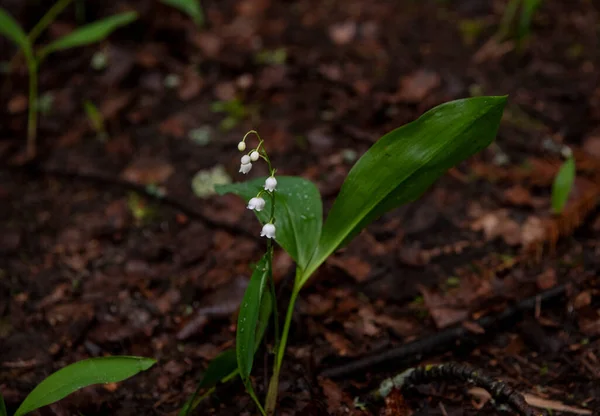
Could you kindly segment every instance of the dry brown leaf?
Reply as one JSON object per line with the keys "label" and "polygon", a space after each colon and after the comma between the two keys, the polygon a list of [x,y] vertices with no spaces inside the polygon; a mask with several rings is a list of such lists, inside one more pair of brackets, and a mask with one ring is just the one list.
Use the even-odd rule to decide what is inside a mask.
{"label": "dry brown leaf", "polygon": [[552,288],[558,283],[557,279],[556,272],[553,268],[549,268],[537,276],[537,284],[538,288],[542,290],[546,290]]}
{"label": "dry brown leaf", "polygon": [[423,286],[420,286],[419,289],[422,294],[426,306],[438,329],[447,327],[462,321],[468,318],[468,312],[467,310],[449,305],[445,298],[438,293],[434,292]]}
{"label": "dry brown leaf", "polygon": [[591,156],[600,159],[600,135],[594,135],[596,136],[592,136],[585,139],[583,145],[583,150]]}
{"label": "dry brown leaf", "polygon": [[174,171],[173,165],[165,161],[151,158],[142,157],[135,160],[123,171],[121,176],[126,180],[134,183],[143,185],[156,184],[164,184]]}
{"label": "dry brown leaf", "polygon": [[385,416],[408,416],[412,415],[412,411],[406,402],[402,394],[398,389],[394,388],[390,393],[385,399],[385,403],[386,405],[384,413]]}
{"label": "dry brown leaf", "polygon": [[490,241],[498,237],[502,237],[506,244],[513,246],[520,244],[522,239],[522,231],[517,222],[509,218],[507,210],[497,210],[486,214],[474,221],[471,225],[471,229],[474,231],[483,231],[486,240]]}
{"label": "dry brown leaf", "polygon": [[520,185],[516,185],[504,191],[504,196],[507,202],[513,205],[520,206],[528,206],[532,205],[532,198],[531,194],[529,190]]}
{"label": "dry brown leaf", "polygon": [[363,282],[367,280],[370,274],[371,270],[370,264],[364,261],[360,258],[355,256],[345,256],[341,257],[331,257],[328,262],[338,267],[344,271],[358,282]]}
{"label": "dry brown leaf", "polygon": [[357,30],[357,26],[355,22],[349,21],[332,25],[329,29],[329,35],[332,41],[337,45],[344,45],[348,44],[355,38]]}
{"label": "dry brown leaf", "polygon": [[523,395],[526,402],[531,406],[543,409],[565,412],[582,415],[591,415],[592,411],[587,409],[577,408],[572,406],[566,405],[559,401],[551,400],[542,398],[528,393],[524,393]]}
{"label": "dry brown leaf", "polygon": [[401,79],[399,91],[396,98],[402,102],[417,103],[423,100],[431,91],[439,86],[441,82],[440,76],[436,73],[428,70],[419,70]]}
{"label": "dry brown leaf", "polygon": [[472,400],[472,404],[475,409],[479,410],[483,408],[492,398],[490,393],[486,390],[482,388],[478,387],[472,387],[467,392],[476,400]]}

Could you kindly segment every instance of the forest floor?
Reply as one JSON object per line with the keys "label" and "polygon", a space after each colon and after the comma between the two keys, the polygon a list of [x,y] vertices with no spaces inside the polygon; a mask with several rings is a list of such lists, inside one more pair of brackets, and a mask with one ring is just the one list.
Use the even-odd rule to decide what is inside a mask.
{"label": "forest floor", "polygon": [[[327,211],[352,164],[380,136],[445,101],[476,95],[510,95],[496,143],[451,171],[418,201],[394,211],[369,226],[351,245],[331,258],[302,293],[295,311],[280,387],[279,415],[355,414],[446,415],[501,415],[481,391],[454,380],[422,386],[394,402],[369,403],[365,411],[353,408],[353,400],[376,388],[381,381],[413,365],[454,361],[474,366],[541,401],[558,416],[560,404],[580,413],[600,415],[600,49],[598,38],[600,11],[593,1],[545,1],[533,20],[531,37],[524,46],[494,40],[505,1],[277,1],[271,0],[203,1],[207,23],[200,29],[178,11],[149,0],[129,0],[120,2],[86,1],[86,21],[132,8],[141,13],[139,21],[116,32],[103,44],[51,55],[41,69],[40,87],[45,101],[39,129],[38,156],[32,163],[21,163],[26,133],[27,77],[21,64],[0,84],[0,390],[12,410],[43,377],[75,360],[102,355],[137,355],[157,358],[157,366],[122,383],[88,388],[38,412],[42,415],[176,415],[211,359],[234,344],[236,312],[248,280],[250,267],[265,250],[258,223],[236,196],[197,196],[191,185],[195,174],[206,169],[239,182],[237,141],[251,128],[261,132],[279,174],[301,175],[317,183]],[[226,415],[253,414],[254,408],[241,383],[231,381],[202,403],[194,414]],[[574,191],[562,216],[551,215],[550,198],[553,179],[562,161],[560,150],[565,144],[573,148],[578,170]],[[293,266],[289,257],[277,251],[274,265],[284,311]],[[8,0],[5,6],[29,29],[46,10]],[[264,396],[271,355],[264,348],[258,353],[254,380],[258,396]],[[93,101],[105,120],[107,137],[99,137],[88,120],[82,103]],[[78,25],[71,10],[51,26],[42,43]],[[378,356],[391,350],[398,351],[393,360],[376,360],[362,369],[355,360]],[[1,39],[0,59],[10,60],[15,48]],[[89,63],[107,58],[107,67],[95,70]],[[419,347],[408,354],[398,350],[412,342]],[[259,165],[252,176],[267,173]]]}

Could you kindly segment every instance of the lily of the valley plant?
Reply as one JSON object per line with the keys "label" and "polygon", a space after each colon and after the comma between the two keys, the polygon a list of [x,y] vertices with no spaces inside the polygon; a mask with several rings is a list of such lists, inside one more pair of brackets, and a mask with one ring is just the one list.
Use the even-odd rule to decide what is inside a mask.
{"label": "lily of the valley plant", "polygon": [[[277,403],[278,383],[295,303],[301,289],[320,266],[338,249],[345,245],[370,223],[388,211],[418,198],[447,170],[488,146],[496,136],[507,97],[478,97],[445,103],[425,113],[418,119],[383,136],[359,159],[350,171],[323,225],[321,196],[313,183],[301,177],[276,176],[264,142],[255,131],[249,132],[238,145],[238,150],[244,153],[251,138],[257,137],[259,144],[241,157],[240,173],[249,174],[253,163],[268,163],[270,176],[218,187],[218,193],[234,193],[244,198],[263,225],[260,235],[266,238],[266,253],[256,264],[239,312],[235,350],[225,351],[209,365],[198,388],[212,391],[217,383],[239,375],[261,414],[273,415]],[[296,261],[296,276],[282,329],[279,325],[272,274],[273,240]],[[272,375],[264,403],[260,401],[254,390],[250,377],[255,353],[260,344],[266,329],[271,323],[275,337]],[[198,400],[194,395],[179,414],[185,415],[198,404]]]}

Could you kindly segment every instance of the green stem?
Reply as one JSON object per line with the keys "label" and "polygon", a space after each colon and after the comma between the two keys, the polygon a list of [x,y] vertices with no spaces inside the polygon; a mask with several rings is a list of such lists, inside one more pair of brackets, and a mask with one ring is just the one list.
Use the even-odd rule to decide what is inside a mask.
{"label": "green stem", "polygon": [[29,33],[28,37],[32,45],[35,41],[40,35],[56,18],[73,0],[59,0],[54,4],[38,22]]}
{"label": "green stem", "polygon": [[[285,352],[287,341],[292,319],[295,303],[300,290],[299,286],[295,283],[289,302],[287,311],[283,330],[281,334],[281,339],[276,351],[273,374],[270,381],[265,403],[265,409],[268,416],[274,414],[277,402],[279,375]],[[297,269],[296,282],[298,282],[298,278],[301,270]]]}
{"label": "green stem", "polygon": [[37,68],[38,64],[33,57],[27,56],[27,64],[29,72],[29,93],[27,141],[27,156],[31,158],[35,157],[36,151],[37,121],[38,81]]}

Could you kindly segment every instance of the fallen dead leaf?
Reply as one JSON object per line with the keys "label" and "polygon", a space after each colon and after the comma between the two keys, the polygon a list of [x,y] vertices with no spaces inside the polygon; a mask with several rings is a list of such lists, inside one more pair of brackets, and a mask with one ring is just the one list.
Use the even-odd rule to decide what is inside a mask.
{"label": "fallen dead leaf", "polygon": [[579,408],[567,405],[559,401],[551,400],[542,398],[528,393],[524,393],[523,395],[526,402],[531,406],[543,409],[565,412],[582,415],[591,415],[592,411],[591,410]]}
{"label": "fallen dead leaf", "polygon": [[524,248],[539,242],[544,241],[546,234],[546,230],[543,221],[539,217],[533,216],[529,216],[523,225],[521,229],[521,242]]}
{"label": "fallen dead leaf", "polygon": [[520,185],[516,185],[504,191],[504,197],[507,202],[513,205],[520,206],[528,206],[532,205],[532,199],[531,194],[529,190]]}
{"label": "fallen dead leaf", "polygon": [[8,103],[7,107],[9,114],[16,114],[24,112],[28,106],[28,100],[26,96],[22,94],[13,96]]}
{"label": "fallen dead leaf", "polygon": [[371,267],[369,263],[364,261],[356,256],[341,256],[337,257],[331,257],[328,261],[329,263],[338,267],[352,277],[358,282],[365,282],[368,278],[371,272]]}
{"label": "fallen dead leaf", "polygon": [[496,38],[492,38],[482,46],[473,56],[473,61],[478,64],[482,63],[489,60],[497,60],[514,49],[514,42],[510,41],[504,42],[499,42]]}
{"label": "fallen dead leaf", "polygon": [[553,268],[549,268],[542,273],[538,275],[536,280],[537,282],[538,288],[542,290],[546,290],[552,288],[558,283],[557,279],[556,272]]}
{"label": "fallen dead leaf", "polygon": [[346,22],[334,24],[329,27],[329,36],[332,41],[337,45],[345,45],[350,43],[355,38],[357,31],[357,26],[355,22],[350,21]]}
{"label": "fallen dead leaf", "polygon": [[412,415],[412,411],[404,399],[403,395],[399,389],[394,388],[388,395],[385,399],[385,405],[386,405],[384,413],[385,416],[408,416]]}
{"label": "fallen dead leaf", "polygon": [[409,75],[404,77],[400,81],[400,87],[396,97],[400,102],[417,103],[423,100],[431,91],[439,86],[441,82],[440,76],[435,72],[427,70],[419,70]]}
{"label": "fallen dead leaf", "polygon": [[591,156],[600,159],[600,135],[595,135],[585,139],[583,145],[583,150],[589,154]]}
{"label": "fallen dead leaf", "polygon": [[198,73],[194,68],[187,68],[183,75],[182,80],[178,88],[178,97],[183,101],[188,101],[192,99],[197,96],[200,92],[204,84],[202,77]]}
{"label": "fallen dead leaf", "polygon": [[522,235],[522,231],[517,222],[509,218],[507,210],[498,210],[485,214],[471,224],[471,229],[474,231],[483,231],[486,240],[491,241],[500,236],[504,240],[506,244],[513,246],[517,245],[521,243]]}
{"label": "fallen dead leaf", "polygon": [[333,415],[338,414],[343,405],[343,403],[348,401],[350,397],[345,397],[344,391],[336,383],[329,379],[320,379],[319,382],[327,401],[327,406],[329,414]]}
{"label": "fallen dead leaf", "polygon": [[192,41],[203,53],[207,58],[212,58],[217,57],[222,47],[222,40],[218,35],[207,32],[203,33],[199,33],[193,37]]}
{"label": "fallen dead leaf", "polygon": [[578,294],[573,302],[573,307],[576,309],[580,309],[587,306],[591,304],[591,295],[590,291],[584,291]]}
{"label": "fallen dead leaf", "polygon": [[427,308],[438,329],[444,328],[465,320],[468,318],[468,310],[449,305],[444,297],[438,293],[432,291],[425,287],[426,286],[419,285],[419,289],[423,296],[424,301]]}
{"label": "fallen dead leaf", "polygon": [[472,402],[473,407],[478,410],[482,409],[492,398],[490,393],[486,390],[482,388],[478,387],[472,387],[467,392],[475,399]]}
{"label": "fallen dead leaf", "polygon": [[133,183],[144,185],[157,184],[164,184],[174,171],[173,165],[163,160],[145,157],[140,157],[132,162],[121,174],[122,178]]}

